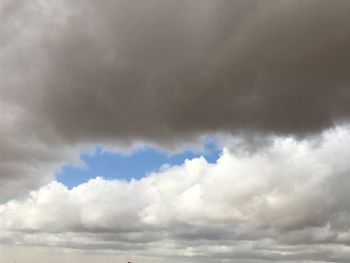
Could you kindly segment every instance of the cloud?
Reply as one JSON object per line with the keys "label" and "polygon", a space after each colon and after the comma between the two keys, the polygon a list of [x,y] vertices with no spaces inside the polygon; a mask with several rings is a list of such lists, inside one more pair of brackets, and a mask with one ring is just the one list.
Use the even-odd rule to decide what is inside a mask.
{"label": "cloud", "polygon": [[182,143],[192,142],[204,135],[215,133],[275,134],[302,137],[349,121],[349,67],[350,23],[349,19],[350,3],[344,0],[334,2],[314,0],[305,2],[285,1],[152,1],[133,3],[122,1],[10,1],[1,2],[1,55],[2,73],[0,93],[1,162],[0,166],[1,182],[8,190],[0,199],[7,199],[48,181],[61,162],[74,162],[80,145],[129,146],[139,142],[145,142],[172,149]]}
{"label": "cloud", "polygon": [[[145,2],[79,0],[75,1],[3,0],[1,6],[0,156],[1,241],[5,244],[52,246],[85,249],[109,249],[163,257],[187,257],[198,261],[234,258],[243,262],[262,260],[279,262],[297,260],[349,262],[349,160],[349,128],[338,128],[348,125],[350,112],[349,91],[350,2],[346,0],[329,1],[323,0],[295,1],[280,0],[262,1],[249,0],[235,1],[190,1],[152,0]],[[119,149],[145,143],[172,150],[214,134],[225,134],[221,142],[226,148],[216,164],[210,164],[202,158],[190,160],[181,166],[169,168],[138,181],[127,182],[97,178],[70,190],[54,181],[54,175],[64,163],[79,163],[79,152],[96,145]],[[39,188],[28,197],[24,197],[27,191]]]}
{"label": "cloud", "polygon": [[10,201],[0,206],[1,225],[2,231],[1,237],[4,244],[53,246],[91,250],[98,249],[103,250],[128,251],[143,256],[148,255],[173,258],[182,257],[200,262],[203,257],[212,259],[212,263],[222,259],[260,260],[284,262],[299,260],[345,262],[350,259],[348,247],[350,243],[350,208],[347,201],[350,197],[348,190],[350,166],[348,161],[350,142],[349,130],[338,129],[326,134],[318,147],[307,141],[299,142],[291,138],[276,138],[271,146],[253,154],[248,152],[235,152],[225,149],[216,163],[210,164],[203,158],[188,160],[182,165],[170,167],[158,173],[151,174],[139,180],[124,181],[103,179],[99,177],[70,190],[58,182],[53,182],[31,193],[27,199]]}
{"label": "cloud", "polygon": [[300,3],[285,1],[222,1],[218,2],[206,1],[197,2],[179,1],[150,1],[136,4],[123,1],[91,1],[31,2],[24,1],[15,9],[10,7],[13,3],[5,4],[3,34],[3,59],[6,63],[4,97],[25,108],[33,119],[42,125],[42,132],[47,133],[46,129],[50,129],[69,142],[117,140],[122,141],[144,140],[167,144],[202,134],[223,131],[235,132],[243,130],[254,132],[303,135],[331,127],[336,123],[348,120],[350,109],[348,105],[349,61],[348,47],[350,43],[349,16],[350,4],[346,1],[311,1]]}

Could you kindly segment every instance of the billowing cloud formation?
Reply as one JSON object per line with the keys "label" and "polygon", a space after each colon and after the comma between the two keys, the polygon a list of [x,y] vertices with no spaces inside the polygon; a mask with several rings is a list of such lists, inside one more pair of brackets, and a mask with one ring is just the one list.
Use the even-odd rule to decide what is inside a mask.
{"label": "billowing cloud formation", "polygon": [[192,262],[200,262],[204,256],[212,262],[223,259],[260,260],[283,262],[298,260],[309,260],[313,262],[348,262],[350,258],[350,211],[349,174],[350,138],[348,130],[340,129],[325,135],[323,142],[316,146],[306,142],[297,142],[292,139],[276,139],[272,145],[263,151],[253,154],[245,152],[235,152],[225,149],[216,164],[210,164],[201,158],[186,161],[183,165],[168,168],[139,180],[126,181],[95,179],[69,190],[59,182],[53,182],[31,193],[29,199],[14,200],[0,206],[2,242],[8,244],[32,244],[87,249],[110,249],[162,257],[190,257]]}
{"label": "billowing cloud formation", "polygon": [[350,113],[349,86],[350,2],[346,0],[328,1],[319,0],[303,1],[210,1],[160,1],[156,0],[135,2],[121,1],[52,1],[3,0],[1,4],[1,57],[2,71],[0,95],[0,156],[1,184],[6,186],[1,198],[8,198],[22,190],[42,184],[61,163],[77,157],[77,145],[86,144],[130,145],[142,141],[169,147],[215,132],[272,134],[304,136],[347,121]]}

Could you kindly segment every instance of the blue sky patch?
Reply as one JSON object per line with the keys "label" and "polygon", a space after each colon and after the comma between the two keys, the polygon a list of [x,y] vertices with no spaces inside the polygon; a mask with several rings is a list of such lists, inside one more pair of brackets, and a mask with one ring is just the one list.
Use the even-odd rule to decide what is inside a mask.
{"label": "blue sky patch", "polygon": [[217,147],[216,142],[209,142],[204,145],[204,151],[199,153],[198,151],[187,150],[180,153],[171,154],[151,147],[143,147],[136,150],[130,154],[126,154],[107,151],[100,147],[97,147],[94,154],[82,154],[81,159],[85,163],[85,167],[78,167],[70,165],[64,166],[60,172],[56,175],[56,179],[68,187],[71,188],[98,176],[108,179],[118,179],[129,180],[133,178],[135,179],[139,179],[152,172],[159,171],[160,167],[165,164],[174,165],[180,165],[187,159],[192,159],[200,156],[204,156],[208,162],[213,163],[217,160],[221,152]]}

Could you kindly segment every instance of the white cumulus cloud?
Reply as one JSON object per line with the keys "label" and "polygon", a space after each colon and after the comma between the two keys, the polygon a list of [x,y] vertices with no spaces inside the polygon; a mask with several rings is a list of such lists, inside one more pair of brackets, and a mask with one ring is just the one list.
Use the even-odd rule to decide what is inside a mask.
{"label": "white cumulus cloud", "polygon": [[272,144],[260,151],[253,153],[224,148],[221,156],[214,165],[201,158],[186,160],[183,165],[170,167],[138,180],[125,181],[96,178],[71,189],[55,181],[32,192],[26,199],[10,201],[0,206],[2,242],[6,244],[37,245],[85,249],[112,249],[118,251],[133,251],[143,255],[192,258],[196,261],[205,256],[214,260],[230,258],[275,260],[279,262],[305,259],[344,262],[350,258],[349,246],[350,242],[350,194],[347,190],[350,182],[350,138],[349,130],[340,128],[325,134],[321,142],[297,141],[291,138],[276,138]]}

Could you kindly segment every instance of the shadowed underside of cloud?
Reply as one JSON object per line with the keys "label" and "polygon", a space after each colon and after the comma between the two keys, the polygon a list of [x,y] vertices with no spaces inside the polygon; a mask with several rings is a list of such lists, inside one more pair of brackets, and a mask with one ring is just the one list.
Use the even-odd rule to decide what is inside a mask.
{"label": "shadowed underside of cloud", "polygon": [[339,130],[326,135],[322,144],[315,149],[311,144],[290,139],[276,139],[274,143],[263,152],[253,154],[237,153],[225,149],[216,163],[212,165],[201,158],[186,161],[183,165],[171,167],[159,173],[154,173],[140,180],[122,181],[97,178],[69,190],[60,183],[54,182],[35,191],[26,199],[9,202],[0,206],[0,215],[2,219],[0,226],[3,230],[0,240],[5,244],[55,246],[67,248],[112,250],[136,252],[140,255],[166,257],[189,257],[199,262],[203,258],[210,258],[214,261],[224,259],[260,260],[285,262],[303,259],[318,262],[346,262],[350,257],[350,233],[349,178],[350,164],[348,160],[350,145],[349,131]]}
{"label": "shadowed underside of cloud", "polygon": [[109,1],[32,1],[4,0],[1,4],[1,54],[2,74],[0,94],[0,155],[1,182],[8,185],[2,195],[8,198],[21,191],[21,187],[32,188],[50,180],[61,163],[78,159],[78,145],[93,145],[97,144],[129,146],[139,142],[145,142],[168,148],[194,141],[206,134],[218,133],[274,134],[301,137],[317,133],[348,121],[350,112],[349,89],[350,4],[347,0],[322,1],[161,1],[153,0],[145,2]]}
{"label": "shadowed underside of cloud", "polygon": [[350,111],[349,94],[349,56],[350,34],[350,2],[340,0],[335,2],[321,1],[155,1],[134,3],[123,1],[47,1],[9,1],[2,10],[4,15],[2,58],[6,64],[2,93],[2,97],[24,109],[24,114],[45,127],[44,134],[50,129],[69,142],[117,140],[121,141],[148,140],[162,144],[169,144],[202,134],[218,131],[236,132],[243,130],[254,132],[301,135],[316,132],[348,119]]}

